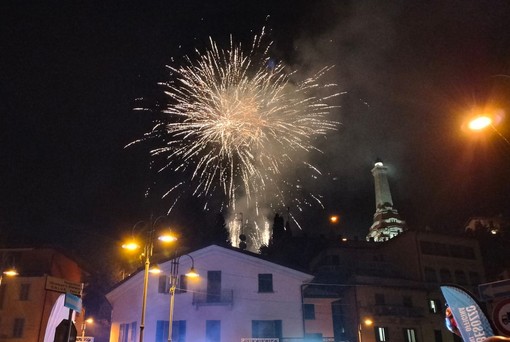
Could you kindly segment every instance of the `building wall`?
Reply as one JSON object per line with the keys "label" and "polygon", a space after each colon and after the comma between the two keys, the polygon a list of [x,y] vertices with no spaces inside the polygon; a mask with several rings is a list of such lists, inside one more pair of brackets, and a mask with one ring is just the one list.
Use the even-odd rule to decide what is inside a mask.
{"label": "building wall", "polygon": [[305,319],[305,330],[306,334],[320,333],[325,338],[334,338],[333,323],[332,304],[337,298],[304,298],[304,304],[313,304],[314,306],[315,317],[312,319]]}
{"label": "building wall", "polygon": [[[186,341],[204,341],[205,337],[207,320],[221,320],[221,341],[239,341],[243,338],[252,337],[252,320],[282,320],[282,337],[294,338],[303,337],[303,325],[301,303],[301,284],[312,279],[311,275],[300,272],[262,260],[260,258],[217,246],[211,246],[192,253],[195,267],[201,276],[194,282],[188,281],[188,292],[175,295],[174,321],[186,321]],[[141,313],[142,276],[140,272],[113,290],[107,297],[113,308],[111,341],[118,341],[119,325],[123,323],[135,322],[139,325]],[[156,322],[160,320],[169,321],[169,294],[158,293],[158,282],[153,277],[149,283],[147,303],[146,327],[144,337],[148,341],[156,341]],[[212,305],[205,303],[199,305],[193,304],[193,295],[198,296],[207,293],[207,271],[221,271],[221,290],[233,293],[232,299]],[[273,292],[263,293],[258,292],[258,273],[273,274]],[[185,273],[191,265],[188,257],[180,257],[180,274]],[[168,274],[170,267],[170,261],[160,264],[161,271]]]}
{"label": "building wall", "polygon": [[[60,293],[45,290],[46,274],[75,282],[81,282],[83,275],[83,271],[76,262],[57,251],[52,249],[1,249],[0,253],[4,261],[9,264],[14,263],[20,276],[8,277],[4,276],[0,290],[0,341],[13,339],[13,331],[16,320],[23,320],[22,336],[18,340],[43,342],[47,323],[52,308]],[[26,297],[21,296],[22,288],[27,289]]]}
{"label": "building wall", "polygon": [[[483,264],[477,241],[469,238],[426,232],[407,231],[386,242],[380,243],[338,243],[336,247],[328,249],[313,264],[317,278],[327,280],[337,284],[349,284],[339,295],[343,314],[332,324],[346,328],[342,336],[334,336],[343,340],[355,340],[361,328],[363,342],[376,342],[376,327],[386,327],[390,335],[389,341],[405,341],[404,329],[415,329],[417,341],[436,341],[435,334],[440,334],[443,342],[453,341],[453,335],[444,327],[444,299],[440,291],[440,285],[446,283],[457,284],[476,294],[476,286],[485,280]],[[451,275],[450,281],[441,278],[441,270],[448,270]],[[365,318],[369,318],[374,322],[372,326],[365,326],[363,322]],[[436,313],[430,310],[431,299],[437,307]],[[332,261],[337,264],[331,266]],[[430,276],[435,273],[435,278]]]}

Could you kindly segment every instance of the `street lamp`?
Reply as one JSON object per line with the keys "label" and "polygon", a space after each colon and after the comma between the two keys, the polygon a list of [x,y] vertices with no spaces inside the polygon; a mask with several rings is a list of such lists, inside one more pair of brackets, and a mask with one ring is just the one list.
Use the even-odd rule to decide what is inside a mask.
{"label": "street lamp", "polygon": [[[144,261],[144,278],[143,283],[142,306],[139,341],[143,342],[143,336],[145,324],[145,319],[147,299],[148,280],[150,264],[150,259],[152,256],[154,246],[154,242],[157,224],[162,219],[167,217],[165,216],[161,216],[154,220],[151,219],[149,223],[142,221],[135,224],[132,229],[132,235],[130,241],[122,245],[122,247],[131,251],[137,250],[140,248],[140,244],[134,239],[134,232],[140,225],[144,225],[144,228],[147,229],[146,238],[141,256]],[[169,234],[158,236],[158,240],[165,242],[172,242],[177,240],[176,236]]]}
{"label": "street lamp", "polygon": [[93,319],[92,318],[88,318],[84,320],[83,319],[82,326],[82,342],[86,341],[85,340],[85,337],[86,325],[89,324],[93,323]]}
{"label": "street lamp", "polygon": [[510,146],[510,143],[506,137],[497,129],[495,125],[499,123],[501,119],[498,115],[481,114],[474,117],[467,122],[467,128],[472,131],[476,131],[480,132],[485,130],[488,128],[492,129],[506,144]]}
{"label": "street lamp", "polygon": [[358,328],[358,338],[359,342],[362,342],[362,323],[367,327],[369,327],[373,325],[373,323],[372,319],[368,318],[366,318],[362,321],[364,322],[360,322]]}
{"label": "street lamp", "polygon": [[199,277],[199,275],[196,271],[194,267],[194,260],[192,256],[188,254],[184,254],[177,257],[177,256],[171,261],[170,278],[170,300],[169,319],[168,342],[172,342],[173,323],[174,301],[175,291],[176,289],[179,270],[179,264],[181,256],[186,256],[190,258],[192,264],[190,269],[185,275],[185,276],[193,278]]}
{"label": "street lamp", "polygon": [[19,275],[19,274],[15,268],[13,267],[7,269],[1,273],[0,274],[0,285],[2,284],[3,276],[4,275],[11,277],[13,277]]}

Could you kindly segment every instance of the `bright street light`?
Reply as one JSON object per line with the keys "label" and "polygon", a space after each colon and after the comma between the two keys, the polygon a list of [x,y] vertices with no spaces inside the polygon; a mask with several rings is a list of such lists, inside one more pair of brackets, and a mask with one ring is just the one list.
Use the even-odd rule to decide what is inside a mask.
{"label": "bright street light", "polygon": [[468,127],[471,130],[477,131],[482,130],[491,125],[492,125],[493,121],[489,116],[482,115],[477,117],[476,117],[470,121],[469,120]]}
{"label": "bright street light", "polygon": [[501,121],[503,116],[499,112],[495,112],[497,113],[493,115],[483,114],[475,116],[467,122],[467,128],[472,131],[480,132],[485,130],[485,129],[489,128],[499,136],[506,144],[510,146],[510,142],[508,140],[495,126]]}
{"label": "bright street light", "polygon": [[[373,320],[369,318],[365,318],[364,320],[363,318],[363,325],[366,325],[364,326],[369,327],[373,325]],[[362,342],[362,324],[360,321],[358,328],[358,342]]]}
{"label": "bright street light", "polygon": [[[3,276],[4,275],[10,277],[14,277],[19,275],[19,274],[15,267],[13,266],[3,270],[0,274],[0,285],[2,284]],[[3,269],[3,265],[2,264],[2,269],[0,269],[1,270]]]}
{"label": "bright street light", "polygon": [[[147,300],[148,278],[150,270],[150,259],[152,256],[157,225],[161,219],[166,218],[166,216],[161,216],[154,220],[151,219],[149,222],[141,221],[135,224],[132,229],[131,240],[128,242],[122,245],[122,248],[132,251],[138,250],[141,246],[134,235],[135,230],[140,226],[143,226],[142,230],[147,230],[143,249],[141,256],[144,261],[144,278],[143,283],[142,306],[139,342],[143,342],[144,329],[145,325],[145,319]],[[173,234],[165,233],[162,238],[158,236],[158,240],[165,242],[172,242],[178,240]]]}

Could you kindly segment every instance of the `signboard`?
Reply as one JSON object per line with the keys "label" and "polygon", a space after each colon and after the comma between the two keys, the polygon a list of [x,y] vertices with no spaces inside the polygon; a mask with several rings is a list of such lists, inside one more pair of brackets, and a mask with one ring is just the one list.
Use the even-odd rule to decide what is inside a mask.
{"label": "signboard", "polygon": [[82,294],[83,283],[73,282],[67,280],[54,277],[50,276],[46,276],[46,287],[45,285],[46,290],[49,290],[64,293],[70,293],[77,296],[81,296]]}
{"label": "signboard", "polygon": [[77,336],[76,341],[77,342],[94,342],[94,337],[86,336],[85,337]]}
{"label": "signboard", "polygon": [[[65,319],[61,321],[61,323],[56,327],[54,342],[72,342],[76,341],[77,331],[75,325],[73,324],[71,320],[71,324],[70,326],[69,320]],[[71,329],[69,335],[69,340],[68,337],[68,333],[69,325]]]}
{"label": "signboard", "polygon": [[486,301],[491,301],[495,299],[508,298],[510,298],[510,279],[494,282],[482,284],[478,286],[479,293],[481,300]]}
{"label": "signboard", "polygon": [[494,335],[492,328],[488,319],[474,298],[465,290],[456,286],[451,285],[440,287],[448,305],[447,310],[447,318],[445,322],[449,330],[462,337],[463,341],[469,342],[474,341],[482,341],[489,337]]}
{"label": "signboard", "polygon": [[64,306],[68,308],[77,312],[81,312],[82,308],[82,302],[81,298],[70,293],[66,293],[65,295],[65,299]]}
{"label": "signboard", "polygon": [[499,331],[506,336],[510,336],[510,299],[506,299],[499,302],[495,307],[493,311],[493,320],[494,324]]}

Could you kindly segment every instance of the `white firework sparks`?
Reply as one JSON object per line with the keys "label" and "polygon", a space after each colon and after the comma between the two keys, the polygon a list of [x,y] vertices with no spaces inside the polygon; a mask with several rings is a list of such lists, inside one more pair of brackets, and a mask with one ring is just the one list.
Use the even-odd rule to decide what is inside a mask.
{"label": "white firework sparks", "polygon": [[[176,183],[165,195],[175,194],[186,184],[191,186],[193,195],[207,197],[218,191],[222,193],[226,207],[234,211],[237,200],[244,198],[251,207],[258,208],[261,203],[265,205],[276,204],[286,206],[291,200],[284,195],[292,184],[292,180],[280,181],[283,171],[301,164],[302,155],[317,149],[314,145],[316,138],[336,129],[338,123],[327,118],[333,107],[325,102],[338,93],[320,98],[317,94],[332,84],[320,85],[319,80],[330,68],[325,68],[301,82],[291,82],[292,73],[287,73],[282,63],[273,63],[269,56],[270,42],[264,45],[265,34],[254,37],[253,45],[248,53],[243,52],[240,44],[235,44],[231,37],[229,49],[221,49],[211,38],[209,48],[203,53],[197,51],[196,61],[186,56],[184,65],[177,67],[170,66],[172,81],[164,84],[169,101],[163,112],[167,114],[144,138],[157,138],[161,145],[150,152],[155,157],[163,157],[166,163],[159,171],[168,170],[185,176],[186,180]],[[313,173],[319,172],[315,166],[304,164]]]}

